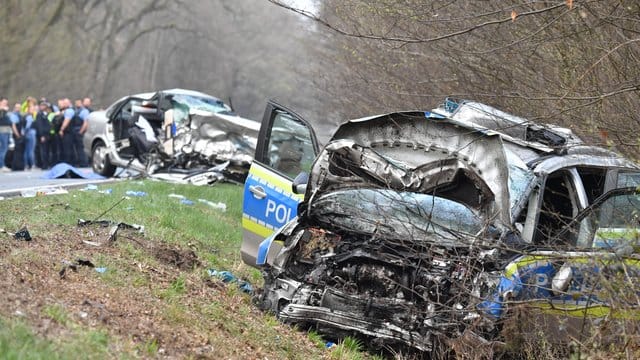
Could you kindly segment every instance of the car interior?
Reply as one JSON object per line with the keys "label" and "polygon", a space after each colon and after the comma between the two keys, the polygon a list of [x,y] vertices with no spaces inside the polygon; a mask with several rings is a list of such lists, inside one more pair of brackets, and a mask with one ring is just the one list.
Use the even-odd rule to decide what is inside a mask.
{"label": "car interior", "polygon": [[149,147],[145,139],[141,139],[142,133],[139,131],[131,131],[137,129],[136,122],[138,117],[134,110],[140,106],[157,109],[154,111],[145,111],[143,116],[149,123],[154,130],[155,135],[159,139],[163,139],[167,134],[165,130],[167,126],[166,125],[165,113],[172,108],[170,100],[163,101],[160,107],[157,106],[157,96],[150,100],[143,100],[135,98],[128,99],[124,105],[117,111],[113,117],[113,130],[118,153],[123,159],[131,159],[141,153],[147,152]]}

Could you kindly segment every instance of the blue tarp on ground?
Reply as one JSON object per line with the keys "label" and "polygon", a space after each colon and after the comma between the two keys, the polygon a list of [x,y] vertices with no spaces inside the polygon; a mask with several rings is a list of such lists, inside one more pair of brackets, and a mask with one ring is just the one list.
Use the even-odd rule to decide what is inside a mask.
{"label": "blue tarp on ground", "polygon": [[89,170],[81,170],[66,163],[59,163],[41,177],[43,179],[70,178],[80,178],[93,180],[104,179],[106,178]]}

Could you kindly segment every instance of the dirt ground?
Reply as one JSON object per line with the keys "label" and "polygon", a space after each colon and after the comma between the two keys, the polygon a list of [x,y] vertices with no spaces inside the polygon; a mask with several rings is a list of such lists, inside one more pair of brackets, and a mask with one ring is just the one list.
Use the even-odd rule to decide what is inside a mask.
{"label": "dirt ground", "polygon": [[[273,329],[261,330],[264,326],[263,314],[251,305],[250,296],[239,291],[231,285],[206,275],[206,270],[193,251],[150,240],[132,230],[121,230],[116,241],[108,242],[109,228],[92,225],[87,227],[59,226],[51,228],[46,235],[33,234],[33,241],[18,241],[6,234],[0,234],[0,314],[6,317],[19,317],[32,327],[37,335],[50,339],[68,336],[71,323],[74,328],[106,330],[110,337],[110,352],[114,354],[132,353],[136,356],[172,358],[229,358],[248,359],[279,358],[286,354],[296,354],[292,357],[318,357],[308,352],[316,346],[304,334],[274,322]],[[77,265],[75,272],[68,264],[76,263],[78,259],[87,260],[97,267],[107,267],[102,274],[88,266]],[[48,310],[53,306],[62,309],[63,318],[52,316]],[[59,275],[64,267],[64,276]]]}

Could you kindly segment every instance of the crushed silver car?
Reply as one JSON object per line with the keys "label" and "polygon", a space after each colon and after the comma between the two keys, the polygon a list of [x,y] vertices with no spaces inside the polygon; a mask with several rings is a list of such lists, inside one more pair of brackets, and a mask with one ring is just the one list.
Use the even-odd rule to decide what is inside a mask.
{"label": "crushed silver car", "polygon": [[[539,317],[560,310],[560,318],[586,322],[591,314],[595,302],[612,312],[609,302],[586,290],[586,280],[596,265],[584,266],[590,260],[614,257],[630,269],[639,267],[632,251],[622,254],[597,238],[609,227],[603,221],[584,226],[587,212],[614,190],[640,185],[640,167],[610,150],[586,145],[568,129],[533,123],[480,103],[447,101],[442,107],[431,111],[399,112],[350,121],[340,126],[312,163],[302,160],[319,149],[312,129],[302,118],[278,104],[270,103],[264,116],[256,153],[245,187],[242,256],[247,264],[263,269],[265,284],[257,303],[286,322],[307,326],[334,337],[355,334],[368,337],[378,347],[404,346],[423,351],[433,351],[438,343],[471,338],[479,345],[497,339],[501,324],[515,303],[534,304]],[[558,338],[574,336],[573,327],[561,326],[557,319],[545,323]],[[295,152],[282,145],[282,137],[294,140]],[[282,159],[297,159],[296,166],[281,167]]]}
{"label": "crushed silver car", "polygon": [[131,169],[146,175],[164,179],[199,184],[213,183],[223,178],[243,182],[253,157],[259,126],[258,122],[237,116],[228,105],[214,97],[200,92],[180,89],[173,89],[124,97],[113,104],[105,111],[97,111],[90,114],[88,130],[84,140],[85,150],[91,155],[93,171],[105,176],[114,176],[117,167]]}

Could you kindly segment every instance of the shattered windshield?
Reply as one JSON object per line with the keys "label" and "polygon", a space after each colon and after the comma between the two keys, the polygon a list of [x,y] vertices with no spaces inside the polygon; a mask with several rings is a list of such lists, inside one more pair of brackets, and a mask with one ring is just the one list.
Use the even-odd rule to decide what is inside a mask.
{"label": "shattered windshield", "polygon": [[510,208],[513,209],[516,204],[524,197],[528,195],[527,191],[535,177],[533,173],[522,161],[522,160],[510,151],[506,150],[505,153],[507,157],[509,174],[508,181],[508,186],[510,201]]}
{"label": "shattered windshield", "polygon": [[373,234],[401,239],[420,239],[431,238],[436,235],[443,240],[454,240],[478,234],[484,228],[481,220],[468,208],[458,202],[426,194],[407,192],[402,192],[386,189],[350,189],[348,190],[334,191],[319,198],[313,202],[310,214],[314,218],[323,223],[349,231],[373,235]]}
{"label": "shattered windshield", "polygon": [[187,107],[191,114],[205,115],[213,113],[232,114],[232,111],[230,107],[220,100],[213,98],[201,97],[186,95],[174,95],[171,99],[174,104],[174,107],[182,108]]}

